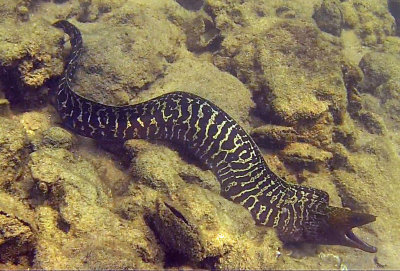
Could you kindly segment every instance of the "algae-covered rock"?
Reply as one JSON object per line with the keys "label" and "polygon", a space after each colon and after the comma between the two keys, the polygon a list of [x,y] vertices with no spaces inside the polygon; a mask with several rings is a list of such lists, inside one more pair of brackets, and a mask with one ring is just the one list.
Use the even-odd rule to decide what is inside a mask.
{"label": "algae-covered rock", "polygon": [[34,252],[35,246],[35,240],[34,235],[30,227],[18,218],[0,211],[0,262],[15,262],[13,263],[24,262],[29,265],[29,262],[32,258]]}
{"label": "algae-covered rock", "polygon": [[283,158],[286,162],[307,167],[316,168],[319,166],[324,165],[333,157],[332,153],[323,150],[306,143],[300,143],[296,142],[288,145],[281,153],[282,153]]}
{"label": "algae-covered rock", "polygon": [[251,132],[251,136],[256,142],[259,146],[264,146],[268,148],[276,148],[284,146],[290,143],[296,142],[299,138],[299,136],[295,129],[291,127],[272,125],[266,125],[255,128]]}
{"label": "algae-covered rock", "polygon": [[360,66],[364,74],[364,78],[360,85],[360,90],[372,93],[376,95],[380,93],[376,93],[376,88],[385,83],[390,79],[400,79],[400,56],[397,54],[385,53],[377,52],[373,52],[365,55],[360,62]]}
{"label": "algae-covered rock", "polygon": [[77,15],[78,20],[82,22],[93,22],[97,20],[103,15],[111,12],[115,9],[121,7],[125,2],[126,4],[126,0],[82,0],[80,1],[79,2],[81,7]]}
{"label": "algae-covered rock", "polygon": [[[138,89],[146,88],[163,74],[168,64],[176,58],[182,39],[178,28],[167,19],[165,15],[160,14],[144,5],[135,4],[130,2],[117,9],[112,15],[104,15],[101,22],[89,24],[76,23],[77,27],[82,31],[84,42],[87,48],[82,58],[82,67],[78,70],[75,90],[79,93],[98,102],[115,105],[122,104],[128,104],[135,95]],[[146,27],[152,25],[151,30]]]}
{"label": "algae-covered rock", "polygon": [[162,260],[162,253],[159,249],[153,235],[140,217],[133,221],[125,221],[111,211],[111,200],[105,187],[91,165],[83,160],[76,159],[71,153],[63,149],[44,149],[31,154],[30,170],[34,179],[40,184],[46,184],[47,190],[42,189],[43,197],[54,209],[44,206],[38,209],[37,213],[38,227],[38,249],[35,259],[35,267],[42,268],[72,269],[79,268],[159,268]]}
{"label": "algae-covered rock", "polygon": [[[220,268],[244,268],[257,269],[267,266],[271,267],[275,265],[278,241],[273,230],[255,227],[250,214],[246,209],[219,196],[220,189],[214,175],[209,171],[205,171],[193,165],[189,165],[182,160],[177,153],[163,146],[152,145],[141,140],[131,140],[126,143],[127,148],[135,154],[131,166],[132,174],[144,184],[151,189],[139,186],[140,191],[130,190],[131,197],[125,196],[123,201],[117,209],[127,217],[134,217],[140,205],[145,204],[153,230],[155,229],[160,240],[166,246],[168,255],[179,255],[191,262],[197,267]],[[167,261],[174,261],[173,258],[169,259],[167,255]],[[233,212],[236,216],[230,216]],[[260,259],[257,255],[263,255]]]}
{"label": "algae-covered rock", "polygon": [[50,128],[44,132],[43,137],[43,142],[42,140],[43,145],[49,147],[62,148],[69,149],[72,147],[74,139],[72,134],[66,130],[62,128],[58,127],[52,127]]}
{"label": "algae-covered rock", "polygon": [[178,153],[169,149],[164,146],[153,145],[143,140],[131,140],[126,143],[127,150],[135,154],[131,166],[131,173],[140,180],[140,182],[156,190],[161,191],[169,195],[176,193],[179,193],[180,186],[185,184],[185,181],[195,183],[205,188],[210,189],[218,193],[220,189],[219,184],[215,178],[211,171],[203,171],[191,165],[189,165],[179,157]]}
{"label": "algae-covered rock", "polygon": [[42,20],[36,20],[35,23],[23,23],[19,26],[15,25],[15,20],[5,20],[0,25],[0,66],[4,67],[9,70],[9,73],[13,80],[12,84],[18,87],[19,91],[23,91],[24,87],[33,88],[38,88],[51,77],[59,75],[63,69],[62,61],[58,56],[59,50],[57,45],[60,38],[61,34],[55,31],[51,25]]}
{"label": "algae-covered rock", "polygon": [[389,13],[387,1],[373,0],[365,1],[361,0],[342,1],[342,8],[345,25],[354,29],[365,45],[373,46],[382,43],[386,37],[395,34],[395,20]]}
{"label": "algae-covered rock", "polygon": [[344,22],[342,12],[340,9],[340,1],[336,0],[323,0],[321,6],[316,9],[313,17],[316,22],[318,26],[321,30],[336,36],[340,36]]}
{"label": "algae-covered rock", "polygon": [[330,112],[336,120],[340,122],[346,106],[346,91],[342,77],[341,64],[341,56],[337,47],[324,38],[315,26],[305,21],[297,20],[285,20],[263,31],[255,36],[248,35],[244,40],[242,33],[230,35],[222,42],[222,50],[215,56],[215,64],[222,69],[231,71],[254,92],[258,112],[262,114],[263,118],[279,123],[294,125],[303,120],[315,120],[325,113]]}
{"label": "algae-covered rock", "polygon": [[379,134],[381,135],[385,133],[386,129],[385,125],[381,117],[372,112],[366,111],[362,111],[360,114],[360,119],[364,126],[370,133]]}
{"label": "algae-covered rock", "polygon": [[24,203],[18,199],[10,195],[0,191],[0,267],[2,269],[1,263],[10,263],[19,264],[21,268],[26,268],[31,265],[36,245],[35,234],[35,224],[34,215],[31,209]]}
{"label": "algae-covered rock", "polygon": [[51,127],[51,120],[50,115],[43,112],[32,111],[30,112],[25,112],[19,116],[20,122],[23,126],[26,132],[27,137],[29,141],[35,146],[39,146],[43,138],[43,133]]}
{"label": "algae-covered rock", "polygon": [[1,117],[0,116],[0,173],[0,186],[15,181],[22,172],[24,161],[26,154],[26,135],[24,130],[22,126],[17,121]]}
{"label": "algae-covered rock", "polygon": [[[156,212],[152,217],[153,224],[161,239],[168,249],[193,261],[199,266],[214,269],[249,269],[272,268],[276,265],[279,242],[273,230],[264,229],[255,227],[252,217],[247,210],[212,193],[197,186],[190,185],[181,188],[180,194],[175,194],[173,202],[161,201],[157,203]],[[230,215],[235,212],[235,216]]]}
{"label": "algae-covered rock", "polygon": [[342,144],[347,148],[351,150],[355,149],[356,141],[358,136],[358,132],[355,126],[353,121],[347,113],[344,117],[343,122],[339,125],[335,126],[333,130],[333,140],[334,142],[338,142]]}

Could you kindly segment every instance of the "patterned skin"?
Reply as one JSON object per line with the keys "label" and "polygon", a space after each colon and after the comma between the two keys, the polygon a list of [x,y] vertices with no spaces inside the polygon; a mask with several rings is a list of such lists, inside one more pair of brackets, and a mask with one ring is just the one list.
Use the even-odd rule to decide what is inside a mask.
{"label": "patterned skin", "polygon": [[374,221],[376,216],[368,214],[358,213],[342,208],[329,206],[329,197],[326,192],[308,187],[287,183],[269,169],[253,139],[228,115],[213,103],[198,96],[184,92],[174,92],[163,95],[139,104],[124,106],[110,106],[91,101],[73,92],[71,82],[83,49],[82,38],[79,30],[69,22],[63,20],[55,23],[54,26],[60,28],[70,36],[71,50],[56,92],[56,107],[65,126],[80,135],[94,139],[121,142],[131,139],[158,139],[171,141],[190,150],[196,157],[213,171],[220,183],[222,196],[245,207],[249,210],[257,224],[276,228],[280,239],[285,242],[307,242],[321,244],[335,244],[358,248],[368,252],[377,252],[376,248],[367,244],[354,235],[351,229]]}

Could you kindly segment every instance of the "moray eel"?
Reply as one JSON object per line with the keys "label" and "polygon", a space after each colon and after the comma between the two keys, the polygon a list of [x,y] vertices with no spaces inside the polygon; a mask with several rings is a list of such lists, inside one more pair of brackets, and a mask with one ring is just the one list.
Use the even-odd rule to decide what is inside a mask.
{"label": "moray eel", "polygon": [[56,108],[65,126],[80,135],[98,140],[122,142],[131,139],[159,139],[173,142],[190,150],[198,160],[205,164],[213,171],[220,183],[222,196],[247,208],[257,224],[275,228],[280,239],[286,243],[306,242],[320,244],[340,245],[357,248],[369,252],[376,253],[377,249],[361,240],[352,232],[352,228],[375,221],[375,216],[369,214],[354,212],[344,208],[330,206],[328,193],[317,189],[288,183],[272,172],[265,162],[258,147],[250,136],[226,113],[210,101],[186,92],[172,92],[138,104],[125,106],[113,106],[101,104],[87,99],[72,91],[71,83],[83,48],[81,33],[76,27],[67,21],[63,20],[54,23],[55,27],[60,28],[70,37],[71,49],[62,75],[55,93]]}

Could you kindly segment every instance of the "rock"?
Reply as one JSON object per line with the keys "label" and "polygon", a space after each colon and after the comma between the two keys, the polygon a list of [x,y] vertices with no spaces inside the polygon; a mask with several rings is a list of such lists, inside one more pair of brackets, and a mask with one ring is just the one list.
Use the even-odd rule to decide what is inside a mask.
{"label": "rock", "polygon": [[0,118],[0,173],[0,186],[1,186],[7,183],[12,183],[19,177],[23,170],[24,160],[26,156],[26,144],[27,144],[25,131],[22,126],[17,121],[1,117]]}
{"label": "rock", "polygon": [[[115,105],[135,103],[131,101],[136,95],[138,90],[147,88],[162,76],[169,63],[174,62],[180,46],[183,42],[179,28],[173,24],[161,13],[157,13],[157,9],[145,7],[147,5],[135,4],[130,2],[123,5],[110,15],[104,15],[100,22],[85,24],[75,23],[82,32],[85,45],[87,49],[82,57],[81,67],[77,72],[75,91],[80,94],[98,102]],[[146,26],[152,25],[151,29]]]}
{"label": "rock", "polygon": [[112,0],[108,1],[94,0],[83,0],[79,2],[81,7],[79,10],[77,17],[80,22],[94,22],[98,20],[99,18],[105,14],[109,13],[118,8],[122,6],[125,2],[126,1],[120,0]]}
{"label": "rock", "polygon": [[390,79],[400,79],[400,58],[397,54],[374,52],[366,54],[361,60],[360,67],[364,74],[364,78],[360,85],[360,90],[365,92],[369,92],[375,95],[379,95],[379,93],[376,93],[376,88],[385,83]]}
{"label": "rock", "polygon": [[320,7],[316,9],[314,15],[313,13],[313,18],[316,22],[319,28],[323,31],[331,34],[336,36],[340,36],[342,30],[343,24],[343,17],[342,12],[340,9],[340,1],[336,0],[323,0],[323,1]]}
{"label": "rock", "polygon": [[35,225],[34,214],[28,205],[23,203],[16,197],[0,191],[0,268],[2,263],[18,263],[21,268],[28,268],[31,264],[33,259],[36,246],[35,233],[34,235]]}
{"label": "rock", "polygon": [[14,216],[0,211],[0,262],[5,262],[22,263],[29,264],[33,257],[35,248],[35,239],[34,235],[30,226],[25,223]]}
{"label": "rock", "polygon": [[52,126],[51,121],[50,115],[43,112],[32,111],[30,112],[25,112],[19,116],[20,122],[25,129],[27,137],[29,141],[35,147],[33,148],[37,148],[41,145],[43,138],[43,133],[47,130]]}
{"label": "rock", "polygon": [[363,111],[361,112],[360,113],[360,120],[369,133],[375,134],[382,135],[386,133],[386,127],[381,117],[374,113],[369,111]]}
{"label": "rock", "polygon": [[188,20],[183,23],[183,27],[185,31],[187,37],[186,41],[186,45],[189,50],[195,52],[202,52],[208,50],[214,51],[220,44],[220,42],[222,39],[220,32],[215,26],[211,17],[202,15],[204,16],[198,16],[191,20]]}
{"label": "rock", "polygon": [[52,127],[50,128],[44,132],[42,142],[44,146],[49,147],[62,148],[69,149],[72,147],[74,139],[72,134],[66,130],[62,128],[58,127]]}
{"label": "rock", "polygon": [[[193,261],[197,266],[209,269],[224,269],[228,268],[245,269],[274,268],[276,261],[276,255],[279,243],[275,234],[272,229],[254,228],[254,223],[248,211],[234,203],[230,202],[211,192],[192,185],[181,188],[180,193],[175,196],[173,202],[158,201],[156,212],[152,217],[152,222],[162,241],[171,252],[176,253]],[[235,212],[235,216],[230,215]]]}
{"label": "rock", "polygon": [[141,216],[137,217],[134,221],[126,221],[111,211],[111,199],[106,188],[101,182],[99,177],[92,166],[84,160],[75,159],[71,153],[64,149],[49,149],[45,148],[31,154],[31,160],[29,167],[38,185],[47,186],[46,190],[41,190],[44,198],[52,208],[45,206],[39,207],[37,211],[38,231],[37,236],[38,246],[35,258],[35,268],[45,269],[50,268],[62,269],[91,268],[116,268],[120,269],[127,268],[161,268],[161,263],[163,259],[163,254],[157,244],[155,238]]}
{"label": "rock", "polygon": [[352,1],[345,1],[341,3],[345,25],[347,27],[354,29],[364,45],[373,46],[383,43],[387,36],[395,35],[395,20],[389,13],[387,1],[371,0],[367,2],[362,0],[354,0]]}
{"label": "rock", "polygon": [[355,126],[353,121],[347,113],[344,117],[344,122],[340,125],[335,126],[333,132],[333,140],[334,142],[338,142],[342,144],[348,148],[348,149],[353,150],[355,149],[356,142],[358,135],[357,130]]}
{"label": "rock", "polygon": [[251,136],[259,146],[263,146],[267,148],[279,148],[287,145],[291,143],[295,142],[299,139],[299,135],[293,127],[280,126],[274,125],[264,125],[251,130]]}
{"label": "rock", "polygon": [[351,172],[354,172],[354,168],[349,159],[350,155],[349,151],[341,144],[338,143],[333,145],[330,149],[331,153],[332,151],[333,156],[329,164],[334,169],[338,169],[340,168],[345,169]]}
{"label": "rock", "polygon": [[380,107],[386,111],[387,118],[385,118],[385,123],[387,126],[391,126],[396,129],[396,127],[398,128],[400,124],[400,80],[396,79],[391,79],[386,82],[378,87],[374,93],[378,93],[382,106]]}
{"label": "rock", "polygon": [[197,167],[189,164],[182,159],[177,152],[163,146],[154,145],[142,140],[130,140],[125,145],[129,152],[133,153],[134,157],[132,161],[131,170],[132,175],[139,179],[141,183],[145,184],[155,190],[163,192],[168,195],[179,193],[180,186],[184,185],[187,182],[195,183],[200,186],[218,193],[220,190],[220,186],[212,172],[208,170],[204,171]]}
{"label": "rock", "polygon": [[[168,255],[179,255],[193,264],[197,268],[201,267],[214,269],[239,268],[252,269],[275,265],[276,244],[279,243],[272,229],[254,227],[254,220],[246,209],[219,196],[220,191],[219,184],[212,173],[201,169],[182,160],[177,153],[164,146],[153,145],[142,140],[131,140],[126,143],[126,147],[134,154],[131,167],[132,173],[140,182],[139,190],[130,190],[131,196],[126,195],[117,208],[126,217],[133,217],[137,215],[140,204],[145,204],[150,222],[162,242],[166,247],[167,257],[166,261],[174,261]],[[255,255],[263,255],[262,259]]]}
{"label": "rock", "polygon": [[35,89],[40,87],[50,78],[61,74],[63,67],[63,61],[58,57],[59,51],[57,44],[62,34],[56,31],[42,20],[36,19],[35,23],[29,22],[16,25],[14,20],[3,20],[0,26],[0,65],[6,69],[8,74],[11,78],[10,82],[18,91],[23,93],[28,89]]}
{"label": "rock", "polygon": [[257,34],[244,37],[242,33],[229,35],[224,39],[221,50],[215,55],[214,62],[221,69],[230,71],[234,74],[252,90],[257,104],[257,111],[265,120],[276,124],[294,126],[301,122],[311,122],[319,118],[328,112],[334,117],[335,121],[340,122],[346,106],[346,91],[342,77],[341,62],[342,57],[339,52],[339,47],[334,45],[326,39],[316,27],[310,23],[299,20],[283,20]]}
{"label": "rock", "polygon": [[296,142],[298,143],[293,143],[288,145],[281,153],[283,159],[287,162],[295,165],[307,167],[318,171],[318,167],[325,165],[333,156],[331,152],[328,152],[318,148],[306,143],[302,143]]}

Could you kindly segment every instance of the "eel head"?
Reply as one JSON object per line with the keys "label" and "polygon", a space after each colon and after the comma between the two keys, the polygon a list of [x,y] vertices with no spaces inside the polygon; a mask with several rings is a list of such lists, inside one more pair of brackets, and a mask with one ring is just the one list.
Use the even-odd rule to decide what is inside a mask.
{"label": "eel head", "polygon": [[368,244],[359,238],[353,233],[352,229],[375,221],[376,217],[370,214],[355,212],[348,209],[337,207],[327,206],[323,213],[314,213],[309,220],[303,224],[302,238],[307,242],[330,245],[341,245],[360,249],[367,252],[373,253],[377,252],[377,248]]}
{"label": "eel head", "polygon": [[290,243],[296,243],[301,242],[330,245],[341,245],[360,249],[367,252],[373,253],[377,252],[377,248],[368,244],[360,239],[353,233],[352,229],[375,221],[376,217],[373,215],[365,213],[354,212],[348,209],[330,206],[326,206],[322,211],[316,212],[310,211],[306,219],[302,220],[301,226],[283,229],[285,228],[278,229],[278,235],[283,242]]}
{"label": "eel head", "polygon": [[328,206],[326,210],[327,218],[327,223],[323,231],[323,235],[328,245],[329,244],[334,244],[357,248],[367,252],[373,253],[377,252],[377,248],[368,244],[359,238],[353,233],[352,228],[358,227],[372,222],[376,220],[376,216],[370,214],[364,213],[355,212],[348,209],[330,206]]}

